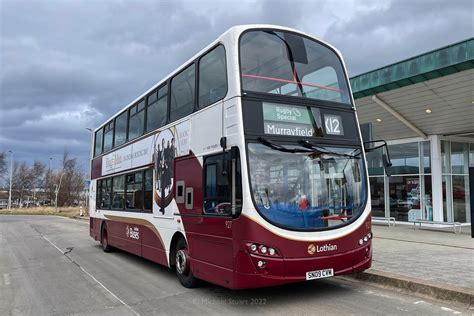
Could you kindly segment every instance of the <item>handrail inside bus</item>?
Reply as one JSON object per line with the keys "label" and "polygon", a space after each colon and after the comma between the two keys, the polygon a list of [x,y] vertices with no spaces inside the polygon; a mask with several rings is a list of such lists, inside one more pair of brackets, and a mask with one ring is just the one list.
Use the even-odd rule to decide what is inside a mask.
{"label": "handrail inside bus", "polygon": [[321,89],[324,89],[337,92],[340,94],[342,93],[342,90],[335,88],[319,85],[302,82],[301,82],[294,80],[290,80],[277,78],[264,76],[248,74],[242,74],[243,77],[266,80],[287,83],[300,84],[306,86],[313,87]]}

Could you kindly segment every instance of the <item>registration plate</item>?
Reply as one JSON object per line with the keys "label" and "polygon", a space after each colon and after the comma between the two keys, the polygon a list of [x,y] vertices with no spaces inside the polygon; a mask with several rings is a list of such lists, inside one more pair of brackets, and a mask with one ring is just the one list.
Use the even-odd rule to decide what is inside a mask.
{"label": "registration plate", "polygon": [[329,277],[334,276],[334,271],[331,267],[330,269],[325,269],[313,271],[306,272],[306,280],[311,280]]}

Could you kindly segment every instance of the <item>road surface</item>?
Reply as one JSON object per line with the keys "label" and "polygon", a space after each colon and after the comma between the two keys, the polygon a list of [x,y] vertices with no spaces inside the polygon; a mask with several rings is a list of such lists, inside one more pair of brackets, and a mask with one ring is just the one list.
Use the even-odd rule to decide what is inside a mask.
{"label": "road surface", "polygon": [[52,216],[0,216],[0,315],[149,315],[158,314],[201,315],[284,314],[347,315],[351,314],[374,315],[414,314],[421,315],[452,315],[469,314],[473,312],[461,307],[448,305],[360,283],[335,278],[263,289],[231,291],[208,283],[197,289],[187,289],[181,286],[170,269],[121,251],[104,253],[99,244],[88,237],[88,222]]}

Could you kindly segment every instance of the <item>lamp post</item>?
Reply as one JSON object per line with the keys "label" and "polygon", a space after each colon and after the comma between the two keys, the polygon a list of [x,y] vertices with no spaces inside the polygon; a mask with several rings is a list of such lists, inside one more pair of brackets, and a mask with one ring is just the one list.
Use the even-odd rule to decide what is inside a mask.
{"label": "lamp post", "polygon": [[[91,128],[84,128],[89,131],[91,136],[91,144],[94,144],[94,130]],[[89,178],[91,178],[91,161],[89,164]],[[92,146],[91,151],[92,152],[91,156],[92,158],[94,149]]]}
{"label": "lamp post", "polygon": [[46,184],[48,194],[47,195],[49,201],[49,205],[51,205],[52,201],[52,196],[50,188],[51,188],[52,181],[53,177],[52,175],[52,171],[51,166],[52,168],[52,162],[53,158],[51,157],[49,157],[49,169],[48,169],[46,181],[47,185]]}
{"label": "lamp post", "polygon": [[9,212],[11,209],[11,204],[12,188],[12,184],[13,166],[13,151],[9,150],[8,152],[11,154],[10,165],[10,176],[9,191],[8,208]]}
{"label": "lamp post", "polygon": [[[89,203],[90,187],[90,183],[92,183],[89,180],[89,185],[87,187],[87,194],[85,204],[86,212],[89,213]],[[91,144],[94,144],[94,130],[91,128],[86,128],[88,127],[84,128],[89,131],[91,136]],[[91,180],[91,171],[92,167],[91,166],[91,162],[89,162],[89,173],[88,171],[89,179],[90,180]],[[92,157],[94,149],[93,147],[91,148],[92,154]]]}

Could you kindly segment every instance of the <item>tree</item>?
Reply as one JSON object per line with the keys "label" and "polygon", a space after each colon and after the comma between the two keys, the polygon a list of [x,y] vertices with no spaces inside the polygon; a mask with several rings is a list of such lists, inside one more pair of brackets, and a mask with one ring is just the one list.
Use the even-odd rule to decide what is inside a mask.
{"label": "tree", "polygon": [[48,169],[45,174],[45,175],[43,183],[43,187],[46,197],[50,204],[54,199],[55,197],[56,176],[55,174],[51,169]]}
{"label": "tree", "polygon": [[3,179],[7,171],[6,162],[5,152],[0,152],[0,179]]}
{"label": "tree", "polygon": [[25,162],[15,162],[13,167],[12,184],[12,200],[18,200],[20,205],[23,205],[25,200],[28,201],[35,201],[35,194],[36,190],[42,186],[45,167],[45,165],[39,161],[35,161],[32,166],[28,166]]}
{"label": "tree", "polygon": [[58,206],[70,206],[79,204],[80,200],[85,188],[84,181],[84,175],[78,166],[76,158],[71,158],[67,150],[65,150],[63,156],[62,163],[62,167],[55,176],[57,186],[55,192],[55,200],[56,210]]}

